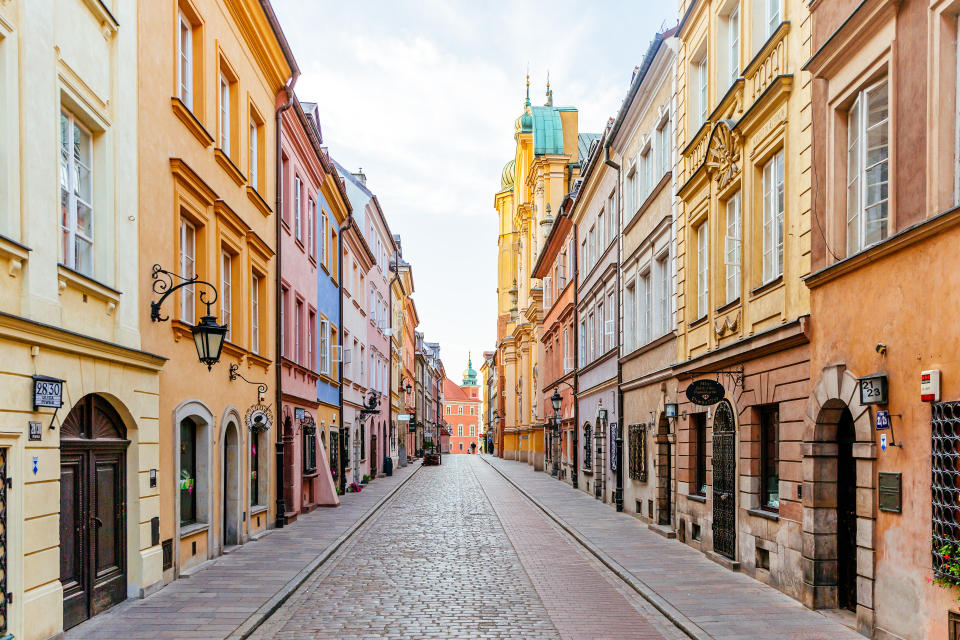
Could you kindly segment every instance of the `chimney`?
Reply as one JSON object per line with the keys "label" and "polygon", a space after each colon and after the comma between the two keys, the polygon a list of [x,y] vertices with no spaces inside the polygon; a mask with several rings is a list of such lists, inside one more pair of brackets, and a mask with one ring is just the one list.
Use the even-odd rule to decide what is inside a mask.
{"label": "chimney", "polygon": [[357,172],[351,174],[356,178],[365,186],[367,181],[366,176],[363,172],[361,166]]}

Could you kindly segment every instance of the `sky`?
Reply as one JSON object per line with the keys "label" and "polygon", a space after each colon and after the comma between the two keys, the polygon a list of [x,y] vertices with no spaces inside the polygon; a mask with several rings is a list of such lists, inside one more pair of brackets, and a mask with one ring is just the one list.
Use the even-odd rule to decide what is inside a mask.
{"label": "sky", "polygon": [[530,74],[532,104],[543,104],[548,71],[555,105],[578,107],[580,132],[600,132],[608,118],[615,115],[628,88],[634,66],[639,64],[655,33],[676,25],[679,0],[593,1],[519,1],[403,0],[383,1],[273,0],[273,5],[302,72],[295,89],[300,101],[318,102],[324,144],[343,166],[366,173],[368,188],[377,195],[393,234],[400,234],[404,259],[412,265],[416,306],[426,341],[439,342],[447,376],[460,384],[469,351],[479,372],[483,351],[495,349],[496,336],[497,216],[493,205],[503,166],[515,155],[514,121],[522,113],[527,69]]}

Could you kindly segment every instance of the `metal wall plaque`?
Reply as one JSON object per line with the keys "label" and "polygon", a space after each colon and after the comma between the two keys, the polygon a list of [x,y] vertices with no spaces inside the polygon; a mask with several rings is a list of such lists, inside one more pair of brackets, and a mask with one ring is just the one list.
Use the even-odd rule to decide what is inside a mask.
{"label": "metal wall plaque", "polygon": [[296,420],[300,420],[304,419],[305,415],[305,411],[304,409],[299,407],[295,407],[295,416],[294,416]]}
{"label": "metal wall plaque", "polygon": [[886,374],[874,374],[872,375],[859,378],[860,394],[860,400],[862,405],[873,404],[888,404],[888,380]]}
{"label": "metal wall plaque", "polygon": [[902,474],[890,472],[879,472],[878,477],[879,498],[878,505],[880,510],[885,512],[898,513],[902,513]]}
{"label": "metal wall plaque", "polygon": [[29,441],[38,441],[42,440],[42,422],[36,421],[29,421]]}
{"label": "metal wall plaque", "polygon": [[40,407],[47,407],[58,408],[62,407],[62,386],[63,380],[47,376],[35,375],[33,377],[34,384],[33,399],[34,410]]}

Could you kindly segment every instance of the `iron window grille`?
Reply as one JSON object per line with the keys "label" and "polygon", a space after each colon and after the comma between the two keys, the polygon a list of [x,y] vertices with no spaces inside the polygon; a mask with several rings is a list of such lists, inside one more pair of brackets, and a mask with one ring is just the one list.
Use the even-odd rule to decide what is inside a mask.
{"label": "iron window grille", "polygon": [[592,467],[592,429],[588,422],[584,427],[584,451],[583,468],[589,471]]}
{"label": "iron window grille", "polygon": [[960,401],[933,403],[932,410],[931,439],[932,459],[932,556],[934,576],[953,580],[957,579],[947,572],[948,559],[941,553],[941,549],[948,546],[953,547],[960,544]]}
{"label": "iron window grille", "polygon": [[7,461],[8,448],[0,448],[0,635],[6,635],[8,631],[8,589],[7,534]]}
{"label": "iron window grille", "polygon": [[646,425],[639,424],[629,425],[629,479],[647,482],[646,446]]}

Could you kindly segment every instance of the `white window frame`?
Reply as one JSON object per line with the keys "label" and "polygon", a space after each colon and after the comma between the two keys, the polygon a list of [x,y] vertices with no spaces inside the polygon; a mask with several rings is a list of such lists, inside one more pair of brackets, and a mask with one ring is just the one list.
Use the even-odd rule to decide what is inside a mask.
{"label": "white window frame", "polygon": [[781,149],[773,155],[763,167],[762,178],[763,215],[762,222],[762,280],[764,284],[770,282],[783,275],[785,185],[784,174],[784,151]]}
{"label": "white window frame", "polygon": [[219,80],[219,90],[220,138],[220,148],[228,157],[231,152],[230,121],[230,106],[231,108],[230,90],[231,84],[225,74],[221,72]]}
{"label": "white window frame", "polygon": [[578,332],[578,358],[579,366],[584,366],[586,363],[586,319],[580,321]]}
{"label": "white window frame", "polygon": [[671,287],[672,279],[669,248],[663,253],[657,257],[655,263],[657,276],[656,280],[657,298],[656,310],[657,320],[657,326],[659,330],[659,335],[665,335],[671,331],[672,311],[672,304]]}
{"label": "white window frame", "polygon": [[631,278],[625,287],[624,321],[625,323],[624,331],[625,335],[624,338],[626,347],[630,352],[640,344],[637,338],[636,322],[637,318],[636,278]]}
{"label": "white window frame", "polygon": [[179,97],[181,101],[189,110],[193,112],[193,25],[183,12],[178,11],[178,28],[177,45],[178,49],[177,80]]}
{"label": "white window frame", "polygon": [[730,303],[739,298],[741,293],[740,289],[741,283],[741,236],[742,214],[742,200],[741,191],[738,191],[725,202],[725,223],[726,231],[724,239],[724,254],[726,293],[725,303]]}
{"label": "white window frame", "polygon": [[773,34],[782,22],[782,0],[767,0],[766,5],[766,34],[768,38]]}
{"label": "white window frame", "polygon": [[251,279],[251,351],[256,354],[259,354],[260,341],[259,310],[260,282],[261,278],[255,274],[252,274]]}
{"label": "white window frame", "polygon": [[221,317],[219,321],[227,326],[226,340],[231,342],[232,334],[231,328],[232,310],[232,275],[233,257],[228,251],[221,251],[221,289],[219,293],[221,304]]}
{"label": "white window frame", "polygon": [[249,173],[250,177],[249,182],[254,189],[259,191],[259,127],[255,119],[251,115],[249,130],[250,145],[249,152],[250,156],[249,161]]}
{"label": "white window frame", "polygon": [[698,121],[696,123],[697,129],[705,123],[709,115],[709,57],[705,52],[700,58],[694,61],[696,98],[697,112]]}
{"label": "white window frame", "polygon": [[[93,133],[78,121],[73,114],[65,109],[61,109],[60,172],[60,194],[61,206],[66,198],[66,220],[61,219],[63,264],[71,269],[90,277],[93,277],[95,257],[94,251],[95,211],[93,204],[94,187],[93,146]],[[87,152],[90,166],[86,166],[77,156],[74,150],[77,144],[75,132],[79,129],[87,138]],[[89,209],[90,230],[88,236],[80,229],[78,211],[81,206]],[[80,194],[79,177],[82,171],[86,169],[89,193],[88,201],[83,199]],[[87,251],[85,260],[78,260],[78,247],[85,246]],[[66,122],[67,141],[62,139],[64,118]]]}
{"label": "white window frame", "polygon": [[672,170],[671,155],[672,155],[671,136],[671,123],[669,117],[665,117],[663,121],[657,129],[657,138],[656,143],[658,150],[658,158],[660,166],[658,172],[658,181],[664,175]]}
{"label": "white window frame", "polygon": [[646,269],[638,275],[637,280],[636,300],[637,310],[637,329],[638,345],[645,345],[651,341],[652,334],[650,306],[652,281],[650,269]]}
{"label": "white window frame", "polygon": [[[196,228],[189,220],[181,219],[180,227],[179,268],[181,278],[188,280],[193,279],[196,274]],[[194,285],[188,285],[181,289],[180,304],[180,319],[186,323],[194,324],[196,320],[195,297]]]}
{"label": "white window frame", "polygon": [[740,5],[737,1],[728,14],[726,22],[727,36],[727,50],[729,81],[731,85],[738,79],[740,71]]}
{"label": "white window frame", "polygon": [[709,297],[709,244],[708,221],[706,219],[696,228],[697,251],[697,278],[696,283],[697,319],[705,317],[708,313]]}
{"label": "white window frame", "polygon": [[307,243],[308,255],[311,257],[315,257],[315,240],[314,231],[315,209],[315,203],[312,198],[308,197],[307,206]]}
{"label": "white window frame", "polygon": [[302,240],[302,208],[303,204],[302,199],[302,179],[296,174],[294,179],[295,187],[295,218],[294,222],[295,230],[295,236],[297,240]]}
{"label": "white window frame", "polygon": [[[882,241],[888,236],[889,212],[889,89],[888,78],[884,79],[859,91],[848,113],[847,165],[846,247],[848,257]],[[883,118],[871,124],[869,108],[870,95],[882,88],[887,94]],[[882,176],[885,166],[887,179],[876,184],[886,186],[886,197],[879,198],[874,202],[866,202],[871,190],[868,179],[874,170]],[[873,149],[869,148],[868,136],[880,127],[887,127],[886,144],[877,146]],[[881,159],[867,168],[864,160],[879,149],[883,150]],[[868,219],[867,212],[878,207],[884,213],[874,221]],[[879,228],[879,233],[868,232],[868,226],[872,223]]]}

